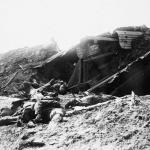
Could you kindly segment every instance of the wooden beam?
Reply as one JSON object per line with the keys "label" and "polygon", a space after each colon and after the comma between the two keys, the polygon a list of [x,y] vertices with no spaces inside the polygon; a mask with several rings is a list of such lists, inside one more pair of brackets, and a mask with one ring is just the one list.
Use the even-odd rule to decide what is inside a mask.
{"label": "wooden beam", "polygon": [[105,57],[113,55],[115,53],[110,52],[109,53],[101,54],[97,56],[92,56],[88,58],[83,60],[85,62],[91,61],[92,60],[101,59]]}
{"label": "wooden beam", "polygon": [[97,88],[102,86],[104,84],[110,80],[111,80],[116,77],[119,73],[120,72],[118,72],[114,74],[100,82],[88,90],[87,91],[87,92],[91,92]]}

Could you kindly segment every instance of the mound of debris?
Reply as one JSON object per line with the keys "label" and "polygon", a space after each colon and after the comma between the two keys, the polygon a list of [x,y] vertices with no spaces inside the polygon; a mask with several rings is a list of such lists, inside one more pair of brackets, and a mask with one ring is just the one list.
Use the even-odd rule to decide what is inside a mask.
{"label": "mound of debris", "polygon": [[[140,26],[138,27],[127,27],[117,28],[112,34],[110,33],[106,33],[98,36],[92,37],[88,37],[82,40],[78,46],[76,48],[79,59],[78,63],[76,65],[74,72],[71,77],[68,83],[69,88],[72,90],[86,90],[95,86],[99,83],[103,82],[114,74],[120,71],[128,65],[140,57],[141,57],[147,53],[150,49],[150,29],[144,26]],[[99,92],[103,92],[102,88]]]}
{"label": "mound of debris", "polygon": [[146,54],[141,57],[140,57],[131,63],[127,65],[128,66],[121,70],[104,80],[95,86],[88,90],[89,91],[87,92],[96,90],[99,91],[103,91],[103,93],[114,95],[121,96],[128,94],[133,90],[139,95],[144,95],[149,94],[150,90],[149,82],[148,84],[150,73],[149,75],[150,69],[150,63],[149,65],[150,59],[150,52],[147,52]]}
{"label": "mound of debris", "polygon": [[[130,27],[123,27],[115,29],[113,33],[106,33],[96,36],[90,36],[82,39],[80,43],[71,49],[66,51],[62,51],[58,52],[58,48],[56,42],[46,48],[40,47],[36,47],[32,49],[25,48],[17,50],[15,54],[13,51],[4,55],[0,60],[1,64],[1,76],[0,81],[3,94],[17,94],[19,90],[21,84],[25,81],[30,82],[30,77],[34,77],[41,86],[53,78],[67,82],[68,90],[72,92],[77,93],[80,91],[84,91],[95,86],[109,78],[114,74],[120,71],[128,65],[144,55],[150,50],[150,29],[145,26],[138,26],[136,27],[132,26]],[[27,49],[26,55],[22,53]],[[105,90],[101,90],[98,92],[105,92]],[[132,91],[127,92],[123,95],[128,94]],[[112,94],[107,92],[105,93]]]}
{"label": "mound of debris", "polygon": [[[150,29],[145,26],[137,27],[124,27],[118,28],[112,33],[107,33],[93,37],[87,37],[81,40],[81,42],[70,50],[58,52],[52,56],[46,55],[46,59],[38,60],[34,63],[24,64],[17,63],[18,68],[12,67],[17,61],[6,62],[12,65],[10,70],[2,69],[3,71],[1,78],[3,92],[16,93],[21,97],[17,99],[6,98],[0,99],[0,133],[1,137],[0,141],[1,149],[15,149],[17,150],[28,149],[98,149],[106,150],[107,149],[121,149],[132,150],[149,149],[149,143],[150,105],[149,101],[150,87],[149,81],[150,63]],[[3,85],[4,76],[10,74],[7,79],[10,79]],[[16,87],[17,83],[22,85]],[[25,73],[20,74],[20,70]],[[33,57],[37,56],[34,53]]]}
{"label": "mound of debris", "polygon": [[29,81],[30,77],[35,74],[36,74],[36,71],[32,69],[31,68],[41,63],[45,60],[47,59],[58,52],[58,48],[56,42],[54,42],[48,45],[41,45],[33,47],[27,47],[14,50],[8,52],[0,55],[0,82],[1,88],[0,86],[1,92],[1,94],[8,95],[15,93],[18,93],[19,88],[21,84],[25,81]]}

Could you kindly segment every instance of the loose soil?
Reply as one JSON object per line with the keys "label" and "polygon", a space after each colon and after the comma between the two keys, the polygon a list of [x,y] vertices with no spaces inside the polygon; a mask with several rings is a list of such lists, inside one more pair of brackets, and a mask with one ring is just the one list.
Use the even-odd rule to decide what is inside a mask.
{"label": "loose soil", "polygon": [[[115,100],[109,100],[103,104],[97,107],[86,110],[80,110],[72,114],[65,117],[63,122],[56,124],[52,124],[48,129],[48,124],[37,124],[35,128],[30,129],[25,125],[22,127],[17,127],[16,125],[2,126],[0,128],[0,149],[3,150],[46,150],[51,149],[70,150],[74,150],[78,149],[83,150],[148,150],[150,146],[150,96],[148,95],[140,97],[135,96],[135,100],[132,95],[128,95],[123,97],[114,99]],[[11,101],[10,99],[6,101],[6,97],[0,100],[1,106]],[[71,95],[64,96],[60,97],[67,100],[71,99]]]}

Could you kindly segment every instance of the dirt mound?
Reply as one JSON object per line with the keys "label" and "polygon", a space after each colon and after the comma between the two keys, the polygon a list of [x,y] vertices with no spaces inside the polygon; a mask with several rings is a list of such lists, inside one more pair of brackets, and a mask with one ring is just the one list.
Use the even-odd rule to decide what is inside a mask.
{"label": "dirt mound", "polygon": [[1,89],[4,89],[5,85],[15,76],[12,83],[8,86],[6,87],[5,91],[7,91],[8,92],[4,94],[8,94],[17,93],[20,85],[24,82],[22,81],[28,81],[31,76],[36,73],[33,69],[30,69],[32,65],[33,66],[41,63],[45,60],[58,52],[57,45],[56,43],[51,43],[53,44],[45,45],[41,45],[33,47],[27,47],[14,50],[8,52],[0,55],[0,79]]}
{"label": "dirt mound", "polygon": [[48,125],[46,124],[40,124],[32,129],[28,129],[26,126],[22,127],[17,127],[14,125],[0,127],[0,141],[1,149],[14,149],[18,150],[27,149],[25,150],[34,149],[39,149],[43,150],[50,149],[72,149],[88,149],[97,150],[101,148],[103,150],[109,149],[113,150],[134,150],[149,149],[149,137],[150,115],[150,104],[149,102],[150,96],[139,97],[133,93],[131,95],[125,96],[121,98],[116,97],[116,99],[112,100],[102,103],[98,106],[93,107],[87,110],[79,110],[67,116],[63,122],[58,124],[53,124],[50,129],[47,129]]}

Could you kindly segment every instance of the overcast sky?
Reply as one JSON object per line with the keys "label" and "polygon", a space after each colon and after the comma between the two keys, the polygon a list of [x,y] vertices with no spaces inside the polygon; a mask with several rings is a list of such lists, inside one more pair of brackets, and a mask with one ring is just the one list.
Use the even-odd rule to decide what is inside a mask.
{"label": "overcast sky", "polygon": [[23,47],[36,45],[44,43],[49,43],[53,36],[57,42],[58,40],[59,47],[62,49],[67,49],[78,42],[81,38],[87,35],[97,35],[101,33],[111,31],[117,27],[121,26],[140,25],[144,24],[150,28],[150,0],[0,0],[0,52],[4,52],[9,50]]}

